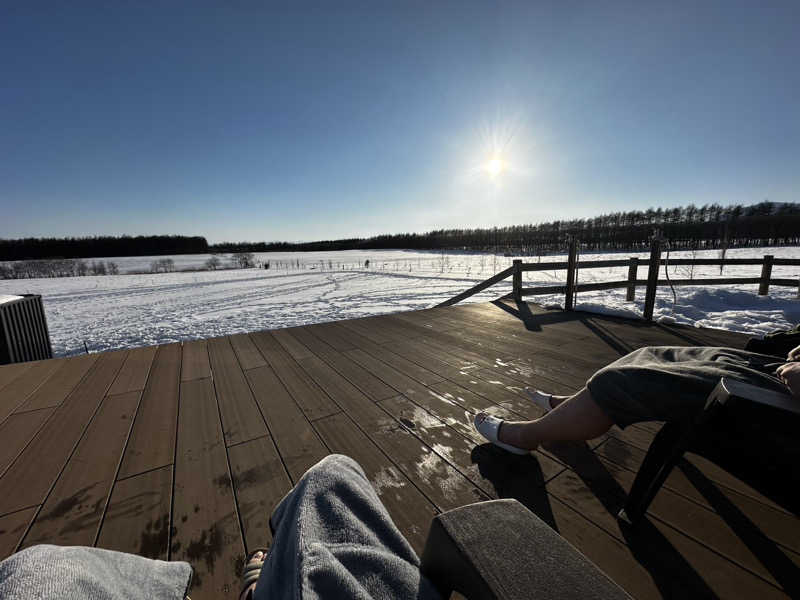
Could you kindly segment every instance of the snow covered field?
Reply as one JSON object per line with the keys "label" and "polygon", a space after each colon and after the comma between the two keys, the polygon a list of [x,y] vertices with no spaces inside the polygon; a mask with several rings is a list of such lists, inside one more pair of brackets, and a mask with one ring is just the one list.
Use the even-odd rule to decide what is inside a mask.
{"label": "snow covered field", "polygon": [[[446,253],[392,250],[297,253],[256,253],[257,261],[270,261],[270,270],[256,269],[17,280],[0,280],[0,294],[38,293],[43,295],[55,355],[82,353],[84,342],[91,351],[148,345],[432,307],[511,265],[513,258],[473,253]],[[677,303],[668,287],[659,289],[654,315],[657,319],[758,334],[796,324],[800,319],[800,302],[797,288],[771,287],[769,297],[757,297],[755,285],[712,287],[676,287]],[[645,288],[638,288],[635,302],[625,302],[625,289],[578,294],[576,309],[630,317],[641,316]],[[165,257],[112,258],[123,273],[133,270],[147,270],[155,258],[173,258],[176,269],[200,268],[210,255],[188,255]],[[786,258],[800,258],[800,247],[728,250],[728,257],[762,257],[765,253]],[[580,270],[579,283],[627,279],[627,268]],[[523,286],[564,284],[566,271],[543,271],[523,273]],[[464,301],[485,303],[512,291],[510,278]],[[727,266],[722,277],[760,276],[760,266]],[[637,256],[647,259],[649,253],[581,254],[580,261]],[[772,278],[799,278],[800,267],[773,267]],[[526,298],[545,305],[564,304],[561,294]],[[694,267],[693,277],[719,277],[719,267]],[[669,266],[670,278],[689,278],[689,267]],[[566,261],[565,255],[542,256],[541,262]],[[718,251],[696,252],[696,257],[718,258]],[[674,252],[669,258],[692,258],[692,252]],[[639,278],[646,277],[646,268],[641,268]],[[537,257],[520,257],[534,263]]]}

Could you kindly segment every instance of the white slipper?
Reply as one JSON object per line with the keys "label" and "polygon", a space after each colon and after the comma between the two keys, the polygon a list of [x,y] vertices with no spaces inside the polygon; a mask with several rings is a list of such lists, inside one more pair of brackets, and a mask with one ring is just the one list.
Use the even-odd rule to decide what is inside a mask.
{"label": "white slipper", "polygon": [[481,423],[477,423],[477,414],[474,423],[476,430],[484,437],[495,445],[509,452],[520,455],[528,454],[530,450],[527,450],[503,443],[498,440],[498,432],[503,420],[488,414]]}
{"label": "white slipper", "polygon": [[552,410],[553,408],[551,404],[552,394],[548,394],[538,390],[533,390],[529,388],[525,388],[524,390],[527,396],[538,406],[548,412]]}

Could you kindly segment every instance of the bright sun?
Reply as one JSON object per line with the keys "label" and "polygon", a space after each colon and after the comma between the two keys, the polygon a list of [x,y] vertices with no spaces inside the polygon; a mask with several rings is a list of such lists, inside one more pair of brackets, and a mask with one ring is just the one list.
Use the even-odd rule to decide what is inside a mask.
{"label": "bright sun", "polygon": [[495,157],[487,161],[485,168],[491,177],[496,177],[503,172],[505,166],[504,162],[501,158]]}

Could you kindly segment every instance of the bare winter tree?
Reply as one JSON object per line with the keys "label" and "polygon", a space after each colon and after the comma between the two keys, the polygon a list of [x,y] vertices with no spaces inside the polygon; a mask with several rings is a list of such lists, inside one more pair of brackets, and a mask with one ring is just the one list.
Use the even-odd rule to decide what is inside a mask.
{"label": "bare winter tree", "polygon": [[[724,236],[720,251],[719,250],[720,258],[725,261],[727,251],[729,244],[727,223],[726,223]],[[724,274],[723,273],[724,264],[720,264],[720,275]]]}
{"label": "bare winter tree", "polygon": [[232,255],[231,259],[235,266],[239,268],[251,268],[255,266],[255,262],[254,255],[248,252],[240,252]]}
{"label": "bare winter tree", "polygon": [[107,275],[107,270],[106,265],[104,261],[92,261],[90,267],[90,271],[92,275]]}
{"label": "bare winter tree", "polygon": [[161,259],[151,262],[151,272],[156,273],[162,273],[170,272],[174,271],[174,263],[173,259],[166,258],[168,259]]}
{"label": "bare winter tree", "polygon": [[205,263],[206,269],[211,270],[215,270],[220,267],[221,263],[220,259],[216,256],[211,256]]}

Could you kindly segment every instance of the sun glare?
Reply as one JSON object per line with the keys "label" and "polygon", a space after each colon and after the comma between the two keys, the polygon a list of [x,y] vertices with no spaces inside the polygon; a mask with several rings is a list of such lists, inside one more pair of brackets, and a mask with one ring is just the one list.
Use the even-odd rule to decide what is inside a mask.
{"label": "sun glare", "polygon": [[491,177],[496,177],[502,173],[505,167],[504,161],[500,158],[494,157],[487,162],[485,168]]}

